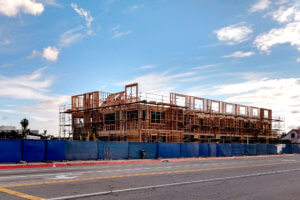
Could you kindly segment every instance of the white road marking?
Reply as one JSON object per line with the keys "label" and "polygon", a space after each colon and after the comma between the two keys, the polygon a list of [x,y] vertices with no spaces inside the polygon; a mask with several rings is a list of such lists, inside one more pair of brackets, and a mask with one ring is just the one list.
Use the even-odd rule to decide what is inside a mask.
{"label": "white road marking", "polygon": [[53,178],[49,178],[49,179],[60,180],[73,179],[79,177],[77,176],[72,176],[61,175],[57,176]]}
{"label": "white road marking", "polygon": [[[63,172],[44,174],[23,175],[7,176],[0,176],[0,180],[3,179],[25,178],[39,177],[42,176],[54,176],[67,175],[71,175],[71,176],[77,173],[80,173],[80,175],[85,174],[97,173],[114,172],[127,171],[146,170],[167,169],[176,168],[180,168],[199,167],[209,165],[209,166],[228,165],[240,164],[257,163],[269,161],[275,161],[275,159],[268,159],[264,160],[259,160],[236,162],[227,162],[207,163],[201,163],[190,165],[191,164],[185,165],[175,165],[167,166],[169,165],[164,166],[154,167],[150,167],[147,165],[149,167],[144,168],[138,168],[118,169],[107,169],[95,171],[84,171],[76,172],[78,171],[72,172]],[[66,168],[67,170],[72,169],[84,170],[85,169],[98,169],[101,167],[94,167],[76,168],[72,167],[74,168]],[[295,161],[297,160],[281,159],[279,160],[285,162],[290,161]],[[20,172],[21,170],[15,170],[17,171],[5,171],[8,172]],[[45,171],[40,169],[41,170],[36,169],[38,170],[31,170],[29,171]],[[51,168],[51,170],[59,169],[57,168]],[[22,171],[28,172],[29,170],[22,170]],[[107,167],[109,166],[104,166]]]}
{"label": "white road marking", "polygon": [[[6,171],[0,170],[0,175],[1,173],[18,172],[26,172],[45,171],[51,171],[55,170],[72,169],[90,169],[109,168],[115,168],[120,167],[117,165],[100,165],[96,166],[90,166],[84,167],[80,166],[74,167],[65,167],[53,168],[49,168],[25,169],[20,169],[10,170]],[[263,162],[267,161],[282,160],[282,157],[275,158],[258,158],[252,157],[247,159],[252,159],[252,161],[246,161],[245,163],[254,162],[265,161]],[[154,164],[146,163],[142,165],[152,166],[156,166],[158,164],[163,164],[161,163],[156,163]],[[200,161],[190,161],[193,162],[207,162],[207,161],[203,160],[198,160]],[[213,163],[207,163],[203,163],[203,165],[210,165]],[[237,162],[227,162],[230,163],[239,163]],[[128,164],[130,165],[134,165],[135,167],[135,164]],[[238,162],[240,163],[244,163],[244,160],[243,162]],[[170,162],[167,164],[171,164]],[[208,162],[211,162],[209,160],[208,161]],[[60,163],[55,163],[58,164]],[[286,160],[288,160],[287,158]],[[212,159],[211,161],[213,161]],[[292,161],[294,161],[293,159]]]}
{"label": "white road marking", "polygon": [[[120,166],[116,165],[114,166],[110,165],[97,165],[99,166],[94,167],[96,166],[83,167],[79,166],[75,167],[64,167],[50,168],[46,168],[28,169],[23,169],[5,170],[0,170],[0,174],[4,173],[17,172],[24,172],[47,171],[63,170],[66,169],[70,170],[71,169],[81,169],[79,170],[86,169],[91,169],[108,168],[116,168]],[[161,163],[149,164],[147,163],[143,165],[151,166],[155,166],[158,164],[163,164]],[[265,160],[260,160],[263,161],[272,161],[275,159],[263,159]],[[201,163],[204,165],[210,165],[213,163]],[[200,159],[199,161],[195,161],[198,162],[202,162]],[[231,163],[237,163],[235,162],[228,162]],[[60,164],[58,163],[52,163],[55,164]],[[131,165],[136,165],[134,164],[128,164]],[[254,162],[252,161],[247,161],[250,162]],[[256,162],[258,161],[253,161]],[[167,163],[170,164],[172,163]]]}
{"label": "white road marking", "polygon": [[[23,176],[25,175],[21,176],[6,176],[0,177],[0,179],[4,179],[15,178],[25,178],[29,177],[28,178],[32,177],[47,176],[51,176],[55,175],[53,176],[66,175],[74,175],[79,173],[53,173],[51,174],[41,174],[29,175]],[[87,173],[92,173],[90,172],[84,172]],[[83,173],[78,174],[80,175]]]}
{"label": "white road marking", "polygon": [[292,162],[297,160],[295,160],[284,159],[280,161],[287,162]]}
{"label": "white road marking", "polygon": [[69,196],[59,197],[48,199],[49,200],[57,200],[70,199],[88,197],[116,193],[124,192],[129,191],[133,191],[140,190],[157,188],[173,186],[183,185],[199,183],[224,180],[230,179],[234,179],[251,177],[258,176],[275,174],[296,171],[300,171],[300,167],[295,169],[284,170],[276,171],[259,173],[243,175],[227,177],[216,178],[210,179],[194,180],[196,181],[180,182],[166,184],[156,185],[145,186],[143,187],[130,188],[115,190],[98,192],[94,193],[84,194]]}

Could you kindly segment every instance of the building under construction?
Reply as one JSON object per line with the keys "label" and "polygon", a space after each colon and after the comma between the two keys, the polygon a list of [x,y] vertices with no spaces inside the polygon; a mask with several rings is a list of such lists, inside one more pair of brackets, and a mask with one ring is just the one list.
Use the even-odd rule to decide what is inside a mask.
{"label": "building under construction", "polygon": [[272,110],[268,109],[230,103],[175,93],[170,93],[170,97],[139,92],[139,88],[137,83],[126,85],[124,91],[116,93],[101,92],[99,91],[76,95],[71,97],[71,107],[68,108],[64,107],[60,110],[60,136],[66,138],[71,136],[75,140],[125,141],[146,142],[221,142],[229,143],[233,142],[246,143],[266,143],[274,141],[277,137],[281,120],[272,118]]}

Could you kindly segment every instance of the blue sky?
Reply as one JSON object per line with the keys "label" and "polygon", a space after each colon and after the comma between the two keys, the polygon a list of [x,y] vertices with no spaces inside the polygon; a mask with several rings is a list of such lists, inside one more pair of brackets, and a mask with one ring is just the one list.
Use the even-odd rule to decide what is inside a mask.
{"label": "blue sky", "polygon": [[47,129],[50,134],[57,134],[58,126],[58,105],[70,102],[70,95],[97,90],[115,92],[123,90],[126,83],[139,82],[142,91],[168,95],[170,91],[208,98],[269,108],[274,110],[274,115],[285,115],[285,129],[300,127],[300,4],[295,0],[251,0],[247,1],[217,0],[206,1],[202,0],[154,0],[150,1],[136,0],[75,0],[71,1],[45,0],[0,0],[0,125],[19,125],[19,121],[24,117],[30,118],[30,129]]}

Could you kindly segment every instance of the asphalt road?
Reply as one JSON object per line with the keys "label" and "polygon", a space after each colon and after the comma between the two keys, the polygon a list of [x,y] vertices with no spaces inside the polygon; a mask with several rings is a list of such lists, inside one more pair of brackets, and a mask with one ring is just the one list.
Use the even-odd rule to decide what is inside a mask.
{"label": "asphalt road", "polygon": [[189,199],[262,199],[278,199],[283,200],[300,199],[300,155],[295,155],[291,156],[263,157],[236,158],[192,161],[139,164],[105,165],[52,168],[37,168],[6,170],[0,170],[0,200],[23,199],[49,199],[53,200],[70,199],[86,199],[90,200],[107,199],[111,200],[114,199],[162,199],[166,200]]}

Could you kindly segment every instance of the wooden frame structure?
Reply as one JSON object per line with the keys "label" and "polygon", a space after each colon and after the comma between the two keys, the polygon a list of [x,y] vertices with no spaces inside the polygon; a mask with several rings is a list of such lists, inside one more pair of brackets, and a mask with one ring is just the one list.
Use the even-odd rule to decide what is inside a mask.
{"label": "wooden frame structure", "polygon": [[[70,130],[74,140],[88,140],[93,131],[97,140],[108,141],[125,141],[148,142],[216,142],[263,143],[267,143],[277,138],[277,134],[279,127],[272,129],[272,123],[280,123],[281,119],[272,119],[272,110],[268,109],[248,106],[224,102],[181,94],[173,93],[168,97],[139,92],[137,83],[124,86],[126,90],[116,93],[110,93],[97,91],[73,96],[71,98],[71,108],[63,110],[59,115],[70,115],[72,123],[68,126],[62,121],[60,127],[71,127]],[[61,119],[65,119],[67,117],[61,117]]]}

